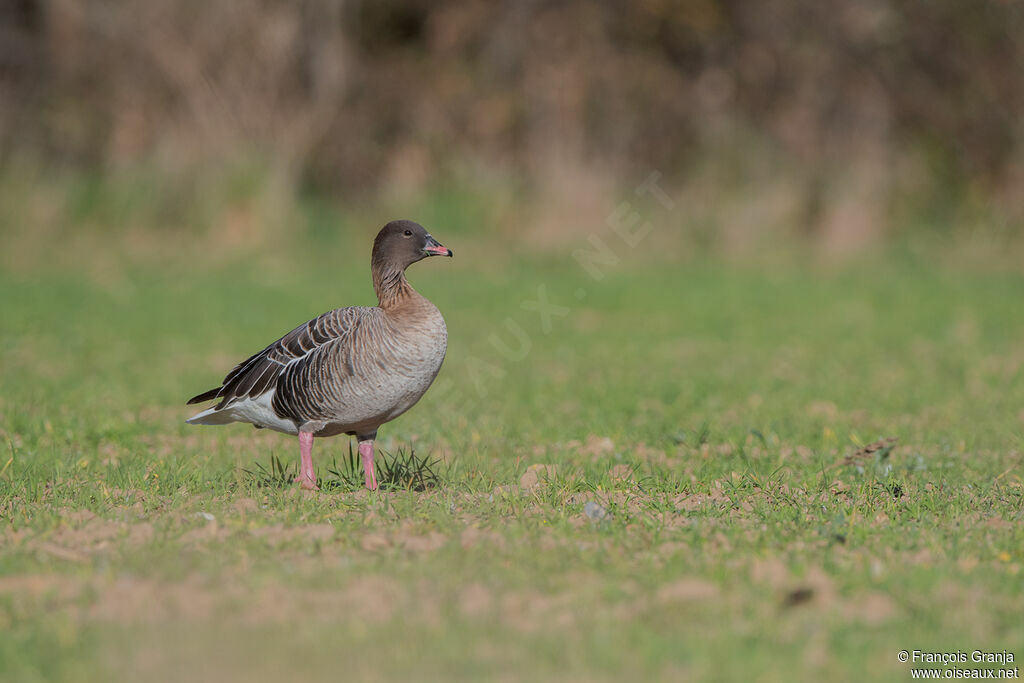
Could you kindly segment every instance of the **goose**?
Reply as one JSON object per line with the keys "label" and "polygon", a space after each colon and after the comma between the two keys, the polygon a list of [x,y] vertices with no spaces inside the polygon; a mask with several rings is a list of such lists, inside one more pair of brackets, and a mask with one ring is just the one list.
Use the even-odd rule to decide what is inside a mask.
{"label": "goose", "polygon": [[220,402],[186,420],[188,424],[217,425],[239,422],[298,436],[300,449],[300,469],[295,481],[305,489],[318,489],[311,455],[314,438],[344,434],[356,436],[367,488],[374,491],[378,485],[374,465],[374,441],[379,427],[405,413],[423,396],[439,372],[446,353],[447,329],[440,311],[408,283],[404,272],[410,265],[430,256],[453,256],[452,250],[440,244],[419,224],[404,219],[385,224],[374,240],[371,258],[371,274],[379,305],[372,307],[353,306],[335,309],[308,321],[234,367],[219,386],[189,399],[189,405],[216,399]]}

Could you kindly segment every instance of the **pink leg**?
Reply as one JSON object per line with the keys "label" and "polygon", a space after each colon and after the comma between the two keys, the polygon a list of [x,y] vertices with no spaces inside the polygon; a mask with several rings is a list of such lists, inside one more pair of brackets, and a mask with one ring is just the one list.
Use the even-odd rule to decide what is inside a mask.
{"label": "pink leg", "polygon": [[316,477],[312,461],[312,449],[314,437],[312,433],[308,432],[299,432],[300,454],[300,470],[299,474],[294,481],[301,484],[302,489],[314,490],[318,489],[316,482]]}
{"label": "pink leg", "polygon": [[371,439],[359,441],[359,451],[365,471],[365,485],[367,489],[374,490],[378,489],[378,484],[375,473],[374,462],[374,441]]}

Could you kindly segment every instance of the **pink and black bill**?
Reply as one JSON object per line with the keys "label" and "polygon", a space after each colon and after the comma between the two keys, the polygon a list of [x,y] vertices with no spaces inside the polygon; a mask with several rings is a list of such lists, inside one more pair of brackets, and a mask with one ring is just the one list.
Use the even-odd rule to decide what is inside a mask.
{"label": "pink and black bill", "polygon": [[453,257],[453,251],[437,242],[438,241],[428,234],[426,240],[426,244],[423,249],[423,253],[429,256],[444,256]]}

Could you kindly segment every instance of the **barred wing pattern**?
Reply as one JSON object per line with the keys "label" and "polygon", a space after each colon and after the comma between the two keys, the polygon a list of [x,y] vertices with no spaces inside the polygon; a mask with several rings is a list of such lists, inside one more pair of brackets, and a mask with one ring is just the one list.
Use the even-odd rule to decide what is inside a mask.
{"label": "barred wing pattern", "polygon": [[[190,400],[189,404],[217,398],[222,399],[215,409],[220,411],[241,400],[254,399],[275,388],[273,401],[274,410],[281,416],[302,422],[321,417],[330,400],[338,397],[345,379],[353,375],[352,340],[363,320],[374,317],[374,310],[366,307],[347,307],[330,311],[299,326],[281,338],[236,366],[223,380],[222,386],[199,395]],[[323,382],[325,377],[330,377],[332,382]]]}

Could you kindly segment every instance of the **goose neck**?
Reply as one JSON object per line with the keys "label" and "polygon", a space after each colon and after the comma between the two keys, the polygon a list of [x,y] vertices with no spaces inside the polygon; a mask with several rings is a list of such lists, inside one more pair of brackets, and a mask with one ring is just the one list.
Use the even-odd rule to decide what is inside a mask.
{"label": "goose neck", "polygon": [[375,265],[372,272],[374,288],[377,295],[380,307],[386,310],[397,307],[414,295],[415,291],[406,279],[403,269],[399,269]]}

